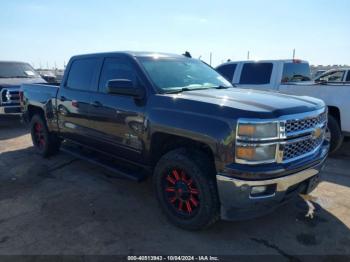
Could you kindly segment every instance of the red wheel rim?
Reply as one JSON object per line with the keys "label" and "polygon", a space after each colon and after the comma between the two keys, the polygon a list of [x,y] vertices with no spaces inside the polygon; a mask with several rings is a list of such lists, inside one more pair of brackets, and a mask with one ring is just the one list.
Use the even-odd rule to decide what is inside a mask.
{"label": "red wheel rim", "polygon": [[200,192],[195,182],[184,170],[180,169],[173,169],[165,175],[164,178],[164,191],[167,203],[172,209],[176,213],[180,215],[187,216],[193,216],[199,208],[200,204]]}
{"label": "red wheel rim", "polygon": [[41,149],[43,149],[44,148],[46,143],[44,135],[44,129],[42,124],[40,123],[35,123],[34,126],[34,134],[33,132],[34,138],[34,142],[37,147]]}

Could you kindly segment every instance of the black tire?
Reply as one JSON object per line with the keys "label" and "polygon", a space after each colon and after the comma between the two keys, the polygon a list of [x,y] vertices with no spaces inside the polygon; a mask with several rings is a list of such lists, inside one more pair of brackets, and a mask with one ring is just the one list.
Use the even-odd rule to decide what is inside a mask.
{"label": "black tire", "polygon": [[342,133],[341,129],[338,122],[333,116],[329,115],[328,116],[328,127],[330,138],[330,153],[334,153],[339,149],[342,144],[344,137]]}
{"label": "black tire", "polygon": [[48,157],[58,152],[60,147],[61,141],[57,136],[49,132],[47,127],[46,122],[41,115],[37,114],[31,118],[30,127],[31,135],[33,144],[37,152],[44,157]]}
{"label": "black tire", "polygon": [[[202,152],[181,148],[169,152],[162,157],[157,164],[154,173],[153,179],[156,195],[161,208],[169,220],[178,227],[189,230],[200,230],[208,227],[216,222],[220,216],[220,207],[215,178],[215,172],[210,165],[210,159]],[[181,178],[176,180],[176,172]],[[170,178],[175,179],[175,183],[172,183]]]}

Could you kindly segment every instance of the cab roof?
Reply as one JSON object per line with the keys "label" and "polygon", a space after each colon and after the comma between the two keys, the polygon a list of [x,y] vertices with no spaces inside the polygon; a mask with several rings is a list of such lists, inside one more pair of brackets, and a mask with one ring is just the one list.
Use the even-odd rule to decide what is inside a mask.
{"label": "cab roof", "polygon": [[277,59],[273,60],[251,60],[233,61],[228,61],[219,65],[220,66],[228,64],[249,63],[272,63],[276,62],[289,63],[308,63],[308,61],[299,59]]}
{"label": "cab roof", "polygon": [[112,56],[118,54],[122,54],[127,55],[138,58],[144,57],[148,57],[153,58],[151,57],[158,58],[184,58],[184,56],[183,55],[175,54],[160,52],[137,51],[136,51],[117,51],[113,52],[108,52],[96,53],[77,55],[72,57],[72,58],[91,57],[96,57]]}

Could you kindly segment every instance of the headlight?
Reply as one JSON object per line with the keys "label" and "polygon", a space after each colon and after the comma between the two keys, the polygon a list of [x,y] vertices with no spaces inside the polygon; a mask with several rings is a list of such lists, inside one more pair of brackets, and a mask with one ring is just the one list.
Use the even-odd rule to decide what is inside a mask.
{"label": "headlight", "polygon": [[241,163],[245,163],[249,162],[257,164],[260,163],[270,163],[275,162],[276,156],[276,149],[277,145],[276,144],[260,145],[255,145],[237,144],[235,149],[236,155],[236,162]]}
{"label": "headlight", "polygon": [[280,125],[278,121],[273,121],[273,120],[264,122],[260,121],[255,122],[251,119],[240,119],[237,124],[237,135],[235,151],[235,159],[237,163],[252,164],[252,165],[257,164],[271,163],[276,162],[278,145],[275,141],[279,139],[280,133],[279,131]]}
{"label": "headlight", "polygon": [[278,123],[276,122],[262,123],[250,123],[240,122],[239,121],[237,130],[238,138],[244,140],[256,140],[271,139],[278,138]]}

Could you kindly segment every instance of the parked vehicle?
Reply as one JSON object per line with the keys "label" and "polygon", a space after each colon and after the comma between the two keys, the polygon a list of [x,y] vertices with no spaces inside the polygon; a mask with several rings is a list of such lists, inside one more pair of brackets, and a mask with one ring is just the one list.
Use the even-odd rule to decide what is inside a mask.
{"label": "parked vehicle", "polygon": [[327,71],[328,70],[324,70],[322,69],[320,70],[315,71],[317,72],[312,73],[312,79],[316,79],[317,78],[321,75]]}
{"label": "parked vehicle", "polygon": [[315,82],[320,83],[335,83],[342,84],[346,83],[350,84],[350,68],[342,68],[340,69],[335,69],[329,70],[325,72],[316,78],[315,77]]}
{"label": "parked vehicle", "polygon": [[328,81],[333,76],[324,76],[325,81],[318,83],[311,81],[310,72],[310,68],[308,62],[300,60],[268,60],[264,61],[247,61],[231,62],[223,64],[217,67],[217,71],[221,73],[227,79],[236,86],[242,88],[249,88],[261,90],[269,90],[276,91],[287,94],[303,96],[312,96],[323,100],[328,107],[328,127],[330,130],[331,148],[331,152],[334,152],[341,146],[344,136],[350,136],[350,115],[346,112],[350,112],[350,105],[348,98],[350,91],[350,83],[342,83],[341,85]]}
{"label": "parked vehicle", "polygon": [[[236,89],[213,69],[199,60],[176,55],[135,52],[117,52],[75,56],[69,62],[61,86],[28,84],[22,85],[22,100],[23,116],[30,125],[33,143],[37,151],[46,157],[58,151],[63,139],[65,144],[61,149],[110,169],[128,178],[139,180],[143,178],[140,171],[135,172],[134,168],[140,168],[153,177],[155,192],[162,209],[171,222],[180,227],[193,230],[208,227],[220,218],[230,220],[255,217],[271,211],[301,193],[305,194],[314,189],[319,179],[319,173],[327,155],[329,144],[325,137],[327,114],[325,105],[320,99],[289,96],[265,92]],[[97,155],[87,155],[84,150],[74,149],[72,144],[98,151]],[[118,159],[118,164],[111,164],[110,158]]]}
{"label": "parked vehicle", "polygon": [[58,83],[56,76],[53,72],[54,71],[48,70],[42,70],[38,71],[38,72],[43,79],[48,83]]}
{"label": "parked vehicle", "polygon": [[17,114],[21,114],[19,103],[19,89],[21,84],[28,83],[46,83],[35,71],[29,64],[21,62],[10,62],[0,61],[0,115]]}
{"label": "parked vehicle", "polygon": [[43,79],[49,83],[54,83],[56,84],[61,82],[62,80],[64,70],[56,69],[37,69],[37,71]]}

